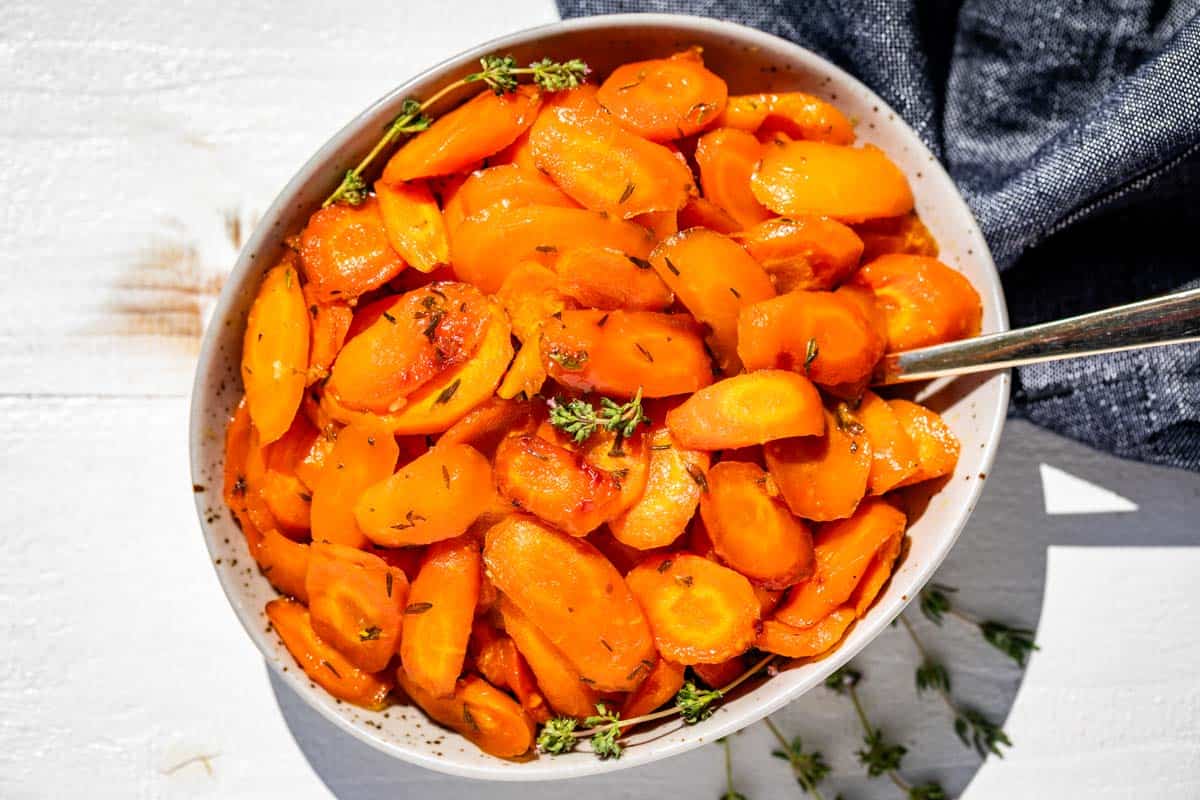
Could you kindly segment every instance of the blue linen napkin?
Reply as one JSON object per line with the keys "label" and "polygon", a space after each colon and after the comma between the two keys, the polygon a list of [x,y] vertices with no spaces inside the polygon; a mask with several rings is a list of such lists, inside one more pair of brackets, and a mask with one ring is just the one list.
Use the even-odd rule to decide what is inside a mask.
{"label": "blue linen napkin", "polygon": [[[1012,324],[1021,327],[1200,284],[1200,0],[976,0],[816,0],[804,3],[775,0],[557,0],[563,17],[638,11],[697,14],[749,24],[810,48],[856,75],[901,113],[941,160],[971,205],[1003,274]],[[1120,456],[1200,470],[1200,345],[1182,345],[1018,369],[1012,413]]]}

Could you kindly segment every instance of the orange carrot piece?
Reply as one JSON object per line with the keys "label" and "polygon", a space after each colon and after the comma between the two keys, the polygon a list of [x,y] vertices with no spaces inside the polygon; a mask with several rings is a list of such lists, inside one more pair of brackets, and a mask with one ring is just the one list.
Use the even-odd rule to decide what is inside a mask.
{"label": "orange carrot piece", "polygon": [[821,435],[773,441],[763,448],[768,469],[793,514],[813,521],[828,521],[851,516],[866,493],[868,476],[872,465],[872,451],[864,429],[851,419],[840,420],[826,410],[825,434]]}
{"label": "orange carrot piece", "polygon": [[645,398],[663,397],[695,391],[712,382],[711,365],[695,322],[685,315],[633,311],[565,310],[558,318],[545,321],[541,349],[548,375],[564,386],[582,391],[595,391],[611,397],[631,398],[640,388]]}
{"label": "orange carrot piece", "polygon": [[868,479],[868,493],[876,495],[884,493],[901,484],[919,469],[919,454],[916,445],[903,428],[898,417],[889,404],[873,392],[865,391],[857,409],[852,414],[862,426],[871,445],[872,463]]}
{"label": "orange carrot piece", "polygon": [[449,696],[439,696],[430,692],[401,667],[397,672],[397,681],[406,694],[435,721],[456,731],[485,752],[500,758],[515,758],[528,752],[534,743],[535,725],[517,702],[476,675],[469,675],[455,682]]}
{"label": "orange carrot piece", "polygon": [[850,518],[828,523],[819,528],[815,543],[816,571],[811,579],[792,588],[786,600],[775,612],[775,619],[796,627],[806,628],[814,625],[850,598],[874,554],[891,538],[905,529],[905,514],[883,500],[867,497]]}
{"label": "orange carrot piece", "polygon": [[705,197],[725,211],[742,227],[750,227],[772,217],[771,213],[751,192],[751,176],[763,155],[763,145],[751,134],[729,128],[721,128],[705,134],[698,140],[695,156]]}
{"label": "orange carrot piece", "polygon": [[657,242],[677,233],[680,229],[677,220],[679,211],[674,210],[648,212],[633,217],[631,221],[649,230]]}
{"label": "orange carrot piece", "polygon": [[379,180],[374,186],[384,227],[391,246],[409,265],[422,272],[428,273],[438,266],[449,262],[449,247],[446,228],[440,208],[427,183],[418,181],[400,184],[389,184]]}
{"label": "orange carrot piece", "polygon": [[529,130],[527,129],[509,145],[488,159],[488,163],[494,165],[516,165],[528,171],[537,172],[537,170],[529,140]]}
{"label": "orange carrot piece", "polygon": [[650,622],[658,649],[662,656],[679,664],[718,663],[741,654],[753,644],[759,619],[759,605],[749,580],[733,570],[690,553],[674,553],[650,557],[633,569],[625,578],[629,588],[637,598]]}
{"label": "orange carrot piece", "polygon": [[939,250],[936,240],[915,211],[905,215],[869,220],[854,226],[854,230],[864,243],[863,262],[867,263],[885,254],[906,254],[933,257],[938,255]]}
{"label": "orange carrot piece", "polygon": [[698,678],[706,685],[714,689],[721,689],[741,675],[745,670],[743,657],[738,656],[727,660],[713,664],[692,664],[691,668]]}
{"label": "orange carrot piece", "polygon": [[354,512],[355,503],[368,488],[391,475],[399,456],[399,448],[393,436],[386,428],[363,421],[345,427],[338,434],[336,443],[312,493],[311,522],[313,540],[358,547],[364,546],[369,542],[356,523]]}
{"label": "orange carrot piece", "polygon": [[739,372],[741,364],[737,356],[737,328],[738,312],[742,307],[773,297],[775,292],[769,277],[760,265],[732,240],[709,230],[700,228],[683,231],[659,244],[650,256],[650,262],[660,277],[698,321],[708,325],[712,332],[709,340],[721,368],[727,375]]}
{"label": "orange carrot piece", "polygon": [[807,628],[797,628],[775,620],[766,620],[755,646],[761,650],[791,658],[813,658],[828,652],[840,642],[856,618],[854,608],[848,607],[833,611],[821,620]]}
{"label": "orange carrot piece", "polygon": [[692,521],[687,537],[687,551],[693,554],[706,559],[719,562],[719,558],[716,554],[710,537],[701,515],[697,515]]}
{"label": "orange carrot piece", "polygon": [[486,535],[484,557],[490,579],[570,661],[592,688],[602,691],[626,691],[635,687],[642,677],[638,668],[642,660],[654,660],[654,644],[647,619],[615,567],[594,546],[525,517],[511,516],[491,528]]}
{"label": "orange carrot piece", "polygon": [[626,544],[615,537],[612,532],[611,525],[602,527],[588,536],[587,541],[597,548],[617,569],[622,575],[626,574],[648,555],[658,552],[662,548],[640,549]]}
{"label": "orange carrot piece", "polygon": [[501,440],[512,431],[524,432],[533,421],[533,409],[531,401],[495,398],[491,398],[472,410],[442,434],[438,441],[438,445],[468,444],[489,457],[493,455]]}
{"label": "orange carrot piece", "polygon": [[897,488],[952,474],[957,464],[961,446],[958,439],[938,414],[908,400],[892,399],[888,403],[904,431],[916,446],[918,467],[912,474],[897,484]]}
{"label": "orange carrot piece", "polygon": [[390,184],[466,171],[474,164],[508,146],[532,124],[541,105],[542,95],[534,86],[522,85],[517,90],[498,95],[486,89],[454,110],[441,116],[430,128],[412,138],[391,157],[383,172],[383,181]]}
{"label": "orange carrot piece", "polygon": [[803,215],[794,219],[780,218],[768,220],[733,236],[771,277],[777,292],[784,293],[796,290],[829,290],[841,284],[858,266],[863,250],[863,242],[849,226],[825,217]]}
{"label": "orange carrot piece", "polygon": [[313,629],[309,612],[303,605],[295,601],[281,598],[266,603],[266,612],[271,625],[306,675],[336,698],[370,709],[379,709],[385,706],[392,683],[383,677],[371,674],[360,669],[334,648],[322,640]]}
{"label": "orange carrot piece", "polygon": [[319,302],[349,301],[368,291],[378,288],[404,270],[406,264],[389,242],[378,200],[372,197],[358,207],[338,203],[317,211],[300,234],[299,252],[306,278],[312,285],[312,293]]}
{"label": "orange carrot piece", "polygon": [[261,533],[277,529],[279,525],[262,496],[262,489],[266,481],[266,459],[268,448],[263,446],[258,431],[251,425],[247,435],[245,450],[245,458],[242,468],[244,476],[245,501],[243,507],[254,531]]}
{"label": "orange carrot piece", "polygon": [[580,673],[563,654],[510,600],[502,596],[500,603],[500,609],[505,628],[519,652],[526,660],[536,679],[538,689],[552,709],[558,714],[579,718],[592,715],[600,698],[596,690],[582,680]]}
{"label": "orange carrot piece", "polygon": [[524,710],[535,722],[542,723],[551,718],[551,710],[537,684],[536,677],[516,646],[512,638],[496,630],[490,623],[477,618],[473,628],[469,651],[473,657],[475,666],[487,681],[498,688],[506,688],[514,694]]}
{"label": "orange carrot piece", "polygon": [[904,351],[978,335],[981,327],[982,307],[979,294],[963,275],[934,258],[905,255],[885,255],[863,266],[851,282],[871,289],[886,319],[889,351]]}
{"label": "orange carrot piece", "polygon": [[310,558],[310,545],[295,542],[274,529],[266,529],[250,551],[260,569],[274,587],[282,593],[306,602],[308,598],[305,581]]}
{"label": "orange carrot piece", "polygon": [[326,377],[334,359],[344,343],[354,316],[353,309],[345,302],[323,303],[318,302],[311,284],[306,284],[303,293],[310,317],[310,341],[306,385],[310,385]]}
{"label": "orange carrot piece", "polygon": [[481,216],[485,217],[500,209],[537,205],[571,208],[579,208],[577,204],[564,193],[547,177],[535,169],[515,164],[502,164],[472,173],[450,197],[445,204],[443,213],[446,228],[451,236],[466,219]]}
{"label": "orange carrot piece", "polygon": [[652,141],[663,142],[695,134],[711,126],[724,110],[728,91],[724,80],[706,68],[698,54],[690,51],[672,57],[627,63],[616,68],[598,89],[596,99],[626,127],[639,135]]}
{"label": "orange carrot piece", "polygon": [[815,141],[788,141],[766,146],[761,161],[751,177],[750,184],[754,199],[778,214],[790,216],[805,214],[825,215],[844,222],[858,222],[869,219],[899,215],[912,211],[914,199],[906,177],[882,151],[872,145],[851,147]]}
{"label": "orange carrot piece", "polygon": [[287,534],[306,536],[310,526],[310,513],[311,493],[298,476],[297,467],[309,452],[314,442],[320,435],[304,415],[298,413],[285,435],[267,447],[265,455],[265,469],[258,488],[259,493],[279,527]]}
{"label": "orange carrot piece", "polygon": [[742,462],[723,461],[713,466],[708,475],[708,490],[701,495],[700,512],[714,551],[721,561],[756,583],[772,589],[782,589],[806,579],[812,574],[814,562],[812,536],[807,526],[792,515],[777,496],[778,492],[766,473],[758,465]]}
{"label": "orange carrot piece", "polygon": [[856,615],[860,618],[870,609],[879,593],[890,579],[895,563],[902,549],[903,533],[898,533],[881,546],[867,567],[861,580],[850,598],[850,603],[854,608]]}
{"label": "orange carrot piece", "polygon": [[685,668],[681,665],[673,663],[662,658],[658,658],[652,667],[648,667],[645,677],[636,689],[627,696],[620,710],[621,718],[630,719],[650,713],[671,702],[684,684]]}
{"label": "orange carrot piece", "polygon": [[560,291],[559,279],[554,270],[536,262],[530,261],[517,265],[506,277],[497,291],[497,295],[512,323],[513,333],[522,343],[531,342],[535,344],[541,333],[543,323],[546,318],[574,306],[571,300]]}
{"label": "orange carrot piece", "polygon": [[435,542],[427,550],[416,579],[412,583],[403,613],[404,617],[399,651],[404,671],[414,684],[436,697],[446,697],[454,692],[456,681],[462,671],[480,586],[481,567],[479,542],[474,536],[463,537]]}
{"label": "orange carrot piece", "polygon": [[809,94],[797,92],[735,96],[730,98],[726,112],[718,124],[766,136],[781,132],[792,139],[802,139],[840,145],[853,144],[855,137],[852,124],[835,106]]}
{"label": "orange carrot piece", "polygon": [[264,444],[272,443],[287,431],[299,407],[304,388],[308,362],[309,338],[309,314],[304,299],[294,258],[286,257],[279,264],[266,273],[249,313],[243,343],[241,371],[250,416]]}
{"label": "orange carrot piece", "polygon": [[652,429],[646,436],[649,463],[645,487],[639,499],[624,513],[609,521],[609,527],[616,540],[630,547],[646,550],[669,545],[683,534],[699,503],[702,486],[711,461],[707,453],[681,447],[665,425]]}
{"label": "orange carrot piece", "polygon": [[[252,440],[256,435],[252,427],[246,402],[244,396],[227,424],[225,435],[222,496],[226,505],[232,512],[235,522],[246,538],[252,556],[262,537],[262,531],[254,520],[270,517],[264,503],[256,491],[251,491],[247,475],[247,463]],[[253,514],[250,505],[260,506]],[[267,529],[275,528],[272,520]]]}
{"label": "orange carrot piece", "polygon": [[825,420],[820,395],[810,380],[797,373],[783,370],[760,370],[723,379],[694,393],[667,415],[667,424],[675,440],[683,447],[696,450],[716,450],[745,447],[787,437],[819,435],[824,430]]}
{"label": "orange carrot piece", "polygon": [[617,501],[609,512],[607,522],[629,510],[643,495],[648,481],[650,453],[648,446],[649,442],[640,426],[630,437],[617,437],[616,433],[603,430],[596,431],[582,448],[584,461],[591,466],[609,474],[615,483],[618,495]]}
{"label": "orange carrot piece", "polygon": [[618,251],[597,247],[579,247],[561,254],[556,265],[559,291],[578,302],[582,307],[610,310],[624,309],[652,311],[663,311],[672,305],[675,295],[651,267],[647,260],[628,256]]}
{"label": "orange carrot piece", "polygon": [[680,231],[695,227],[705,228],[724,235],[730,235],[742,230],[742,225],[726,211],[715,203],[705,197],[690,197],[688,202],[677,214],[677,226]]}

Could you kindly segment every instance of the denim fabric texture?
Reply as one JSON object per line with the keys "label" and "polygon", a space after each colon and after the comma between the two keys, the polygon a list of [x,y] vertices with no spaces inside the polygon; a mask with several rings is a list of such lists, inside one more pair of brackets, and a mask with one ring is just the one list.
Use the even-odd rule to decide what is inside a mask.
{"label": "denim fabric texture", "polygon": [[[1029,325],[1200,284],[1200,0],[976,0],[972,1],[816,0],[801,3],[776,0],[557,0],[563,17],[626,12],[688,13],[741,22],[801,44],[855,74],[902,114],[944,164],[976,215],[1003,275],[1013,326]],[[1200,470],[1200,345],[1183,345],[1024,368],[1017,371],[1012,413],[1120,456]]]}

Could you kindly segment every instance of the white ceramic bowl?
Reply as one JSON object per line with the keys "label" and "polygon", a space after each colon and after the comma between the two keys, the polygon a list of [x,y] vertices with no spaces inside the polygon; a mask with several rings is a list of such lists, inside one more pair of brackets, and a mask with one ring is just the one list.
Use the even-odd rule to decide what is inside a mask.
{"label": "white ceramic bowl", "polygon": [[368,150],[406,97],[420,97],[474,69],[481,55],[510,52],[522,63],[541,57],[582,57],[600,77],[622,62],[665,55],[695,43],[703,46],[706,63],[729,82],[731,93],[797,89],[827,98],[857,122],[859,139],[882,147],[909,176],[920,214],[939,241],[942,260],[965,273],[983,297],[983,332],[1004,331],[1007,321],[1001,287],[985,241],[948,176],[910,128],[872,92],[848,74],[805,49],[757,30],[704,18],[669,15],[620,15],[579,19],[539,27],[481,45],[435,67],[394,90],[348,124],[310,159],[280,194],[249,239],[223,289],[204,341],[193,389],[190,436],[193,483],[214,488],[195,495],[202,528],[222,586],[240,621],[279,677],[315,709],[346,732],[393,756],[434,770],[473,778],[535,781],[573,777],[627,768],[676,755],[751,724],[810,690],[880,633],[915,595],[945,557],[973,509],[994,456],[1006,412],[1009,388],[1008,374],[954,382],[926,400],[943,414],[964,445],[956,473],[933,498],[914,498],[910,549],[882,597],[834,654],[823,660],[788,669],[769,679],[755,682],[726,701],[711,719],[691,727],[672,721],[630,736],[622,759],[603,762],[584,752],[517,763],[488,756],[457,735],[439,727],[413,706],[394,706],[386,712],[369,712],[334,700],[306,678],[265,622],[264,605],[277,594],[255,567],[242,536],[220,504],[223,427],[242,392],[238,367],[245,318],[261,276],[279,257],[284,237],[299,230],[346,169]]}

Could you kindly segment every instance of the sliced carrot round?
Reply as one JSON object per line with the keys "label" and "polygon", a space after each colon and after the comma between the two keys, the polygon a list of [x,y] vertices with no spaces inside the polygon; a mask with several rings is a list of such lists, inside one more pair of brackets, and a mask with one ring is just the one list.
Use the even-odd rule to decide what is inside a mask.
{"label": "sliced carrot round", "polygon": [[810,380],[797,373],[783,370],[760,370],[723,379],[694,393],[667,415],[667,423],[675,440],[686,449],[715,450],[745,447],[777,439],[799,436],[820,435],[825,425],[820,395]]}
{"label": "sliced carrot round", "polygon": [[354,506],[363,492],[393,473],[399,454],[399,448],[390,431],[380,425],[358,422],[342,429],[313,490],[311,518],[313,540],[362,547],[369,543],[355,521]]}
{"label": "sliced carrot round", "polygon": [[264,444],[275,441],[287,431],[299,407],[307,375],[310,319],[293,258],[287,257],[266,274],[251,307],[243,340],[241,371],[250,416]]}
{"label": "sliced carrot round", "polygon": [[864,243],[863,262],[867,263],[885,254],[903,254],[936,257],[939,251],[938,245],[933,235],[915,211],[901,216],[881,218],[870,220],[854,225],[854,230]]}
{"label": "sliced carrot round", "polygon": [[918,468],[896,486],[905,486],[951,474],[956,467],[961,447],[959,440],[941,417],[937,413],[910,401],[901,398],[887,401],[903,429],[916,446],[917,452]]}
{"label": "sliced carrot round", "polygon": [[768,443],[763,449],[767,466],[775,482],[793,514],[813,521],[827,521],[851,516],[866,493],[868,477],[872,462],[870,443],[863,428],[851,419],[839,419],[831,412],[825,411],[825,432],[821,435],[778,440]]}
{"label": "sliced carrot round", "polygon": [[561,254],[555,266],[558,277],[558,287],[562,294],[572,298],[583,307],[608,310],[627,309],[631,310],[664,311],[672,305],[676,296],[652,268],[649,261],[606,248],[594,247],[572,248]]}
{"label": "sliced carrot round", "polygon": [[742,225],[726,211],[715,203],[705,197],[690,197],[688,203],[676,214],[677,226],[680,231],[695,227],[705,228],[724,235],[729,235],[742,230]]}
{"label": "sliced carrot round", "polygon": [[854,608],[842,608],[834,611],[813,626],[806,628],[796,628],[775,620],[766,620],[755,646],[761,650],[791,658],[812,658],[826,653],[838,644],[856,618]]}
{"label": "sliced carrot round", "polygon": [[313,627],[320,637],[334,647],[356,666],[367,672],[378,672],[387,666],[398,644],[402,620],[401,613],[407,600],[408,580],[401,570],[388,566],[381,558],[351,547],[316,542],[311,548],[305,583]]}
{"label": "sliced carrot round", "polygon": [[857,268],[863,252],[863,242],[850,227],[826,217],[805,215],[794,218],[779,218],[768,220],[733,236],[771,277],[777,292],[784,293],[796,290],[827,290],[837,287]]}
{"label": "sliced carrot round", "polygon": [[646,436],[649,461],[645,488],[637,502],[624,513],[608,522],[611,533],[621,544],[642,550],[668,546],[683,535],[696,510],[710,461],[709,453],[682,448],[665,425],[651,430]]}
{"label": "sliced carrot round", "polygon": [[300,235],[299,250],[305,276],[312,285],[312,291],[320,302],[349,301],[368,291],[378,288],[402,271],[407,265],[390,245],[377,199],[371,197],[357,207],[341,204],[335,204],[315,212]]}
{"label": "sliced carrot round", "polygon": [[447,230],[452,235],[466,219],[477,216],[486,216],[499,209],[536,205],[577,208],[577,204],[564,193],[547,177],[535,169],[516,164],[502,164],[474,172],[450,195],[445,204],[443,214]]}
{"label": "sliced carrot round", "polygon": [[976,335],[981,331],[982,306],[979,294],[962,274],[933,258],[907,255],[885,255],[863,266],[853,278],[853,283],[870,288],[886,319],[889,351],[902,351],[942,343]]}
{"label": "sliced carrot round", "polygon": [[505,629],[533,672],[539,689],[552,709],[559,714],[579,718],[591,716],[600,697],[598,692],[581,679],[581,674],[552,642],[507,598],[501,597],[500,610]]}
{"label": "sliced carrot round", "polygon": [[636,689],[629,693],[621,707],[620,713],[623,719],[629,719],[650,713],[671,702],[682,687],[685,679],[685,667],[659,657],[652,667],[647,667],[645,678]]}
{"label": "sliced carrot round", "polygon": [[868,494],[882,494],[901,484],[919,469],[918,451],[916,445],[906,432],[897,415],[888,403],[872,392],[866,390],[852,416],[861,424],[871,445],[872,463],[868,479]]}
{"label": "sliced carrot round", "polygon": [[742,227],[750,227],[772,217],[771,211],[762,204],[751,191],[751,176],[763,155],[763,145],[751,134],[730,128],[721,128],[705,134],[698,140],[695,156],[705,197],[725,211]]}
{"label": "sliced carrot round", "polygon": [[623,125],[647,139],[660,142],[692,135],[711,126],[723,111],[728,93],[724,80],[705,68],[697,53],[688,52],[669,58],[627,63],[614,70],[599,88],[596,99],[618,118]]}
{"label": "sliced carrot round", "polygon": [[533,723],[516,701],[478,676],[470,675],[456,681],[452,692],[445,696],[435,695],[427,690],[401,667],[397,672],[397,681],[406,694],[434,720],[456,731],[485,752],[501,758],[516,758],[528,752],[533,747],[535,730]]}
{"label": "sliced carrot round", "polygon": [[381,216],[388,239],[393,249],[409,264],[419,271],[427,273],[449,261],[449,247],[446,227],[437,201],[426,182],[418,181],[400,184],[389,184],[379,180],[374,186]]}

